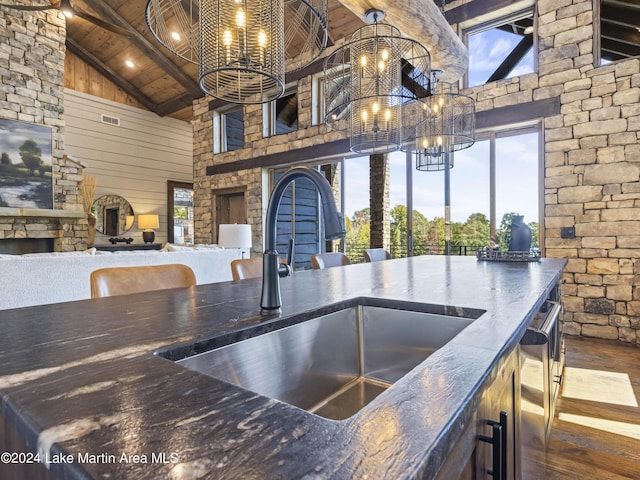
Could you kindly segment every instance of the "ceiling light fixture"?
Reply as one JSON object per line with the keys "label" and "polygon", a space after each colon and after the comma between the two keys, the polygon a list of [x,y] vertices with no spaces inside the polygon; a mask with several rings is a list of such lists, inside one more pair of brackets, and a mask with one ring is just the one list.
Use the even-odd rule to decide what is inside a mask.
{"label": "ceiling light fixture", "polygon": [[130,60],[126,60],[125,63],[127,67],[132,68],[135,66],[134,62]]}
{"label": "ceiling light fixture", "polygon": [[[276,99],[284,93],[284,82],[285,72],[300,69],[317,59],[326,47],[328,0],[148,0],[145,12],[147,23],[152,33],[160,43],[182,59],[198,65],[200,89],[205,93],[229,102],[243,104],[262,103]],[[177,39],[170,31],[179,34]]]}
{"label": "ceiling light fixture", "polygon": [[350,138],[350,150],[356,152],[366,154],[386,153],[402,149],[408,138],[406,134],[413,131],[404,124],[409,118],[417,118],[411,112],[416,110],[421,103],[418,98],[427,94],[430,74],[430,56],[426,48],[414,40],[401,36],[398,28],[378,22],[384,18],[384,13],[375,9],[369,9],[364,16],[370,23],[355,32],[348,43],[338,49],[326,58],[324,63],[326,122],[332,129],[348,131]]}
{"label": "ceiling light fixture", "polygon": [[416,163],[416,169],[423,171],[436,171],[453,167],[453,156],[449,157],[448,162],[445,154],[471,147],[475,141],[475,104],[472,98],[455,92],[452,84],[438,80],[440,72],[433,70],[432,75],[430,96],[424,99],[423,110],[423,118],[416,122],[415,146],[412,153]]}

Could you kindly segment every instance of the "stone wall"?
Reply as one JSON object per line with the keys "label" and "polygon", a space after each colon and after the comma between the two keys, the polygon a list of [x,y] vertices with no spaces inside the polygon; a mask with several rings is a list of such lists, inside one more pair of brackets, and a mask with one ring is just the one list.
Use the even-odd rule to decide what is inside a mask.
{"label": "stone wall", "polygon": [[51,127],[53,143],[53,210],[49,216],[44,210],[29,214],[11,215],[0,210],[0,240],[6,238],[55,238],[54,248],[61,251],[86,248],[87,226],[86,219],[78,219],[57,211],[76,212],[82,208],[78,185],[82,177],[82,165],[66,157],[64,151],[63,85],[66,28],[63,13],[53,10],[42,12],[22,12],[0,7],[0,74],[2,81],[0,92],[0,117]]}
{"label": "stone wall", "polygon": [[[558,89],[561,100],[561,114],[545,121],[545,150],[546,164],[545,187],[546,255],[569,258],[563,289],[565,309],[565,329],[570,333],[640,343],[640,289],[636,286],[640,265],[640,209],[640,115],[640,60],[636,58],[597,68],[593,66],[592,0],[558,2],[547,0],[538,3],[541,41],[540,64],[540,87]],[[561,238],[561,227],[575,227],[575,238]]]}
{"label": "stone wall", "polygon": [[[565,329],[571,334],[608,338],[640,344],[640,287],[636,286],[640,273],[640,146],[640,60],[636,58],[601,67],[593,66],[593,21],[592,0],[539,0],[538,5],[538,72],[491,83],[463,91],[476,99],[477,112],[559,97],[561,105],[560,114],[542,119],[545,145],[544,224],[545,256],[569,258],[563,289]],[[205,125],[211,115],[204,100],[199,106],[202,119],[194,128],[198,153],[195,157],[196,195],[200,213],[199,231],[203,242],[211,227],[207,222],[211,188],[219,188],[219,182],[231,186],[244,185],[260,176],[255,172],[244,171],[208,179],[205,174],[206,166],[280,152],[339,139],[341,134],[327,130],[325,126],[309,127],[310,79],[299,82],[301,123],[298,132],[262,140],[260,106],[245,107],[245,149],[213,156],[210,144],[211,132]],[[562,238],[563,227],[575,227],[575,238]],[[249,216],[261,219],[255,209]]]}
{"label": "stone wall", "polygon": [[254,158],[321,144],[344,138],[344,133],[332,131],[325,124],[311,126],[312,78],[306,77],[297,82],[299,121],[299,130],[268,138],[262,137],[262,105],[244,105],[244,122],[245,148],[213,155],[213,115],[209,108],[210,97],[194,101],[194,118],[192,122],[194,134],[194,204],[196,243],[210,243],[214,237],[213,230],[214,223],[212,191],[232,187],[246,187],[248,210],[247,215],[248,223],[252,224],[253,245],[252,254],[262,254],[262,218],[266,211],[266,204],[262,198],[269,193],[263,191],[263,173],[261,168],[245,169],[231,173],[212,176],[206,176],[206,166]]}

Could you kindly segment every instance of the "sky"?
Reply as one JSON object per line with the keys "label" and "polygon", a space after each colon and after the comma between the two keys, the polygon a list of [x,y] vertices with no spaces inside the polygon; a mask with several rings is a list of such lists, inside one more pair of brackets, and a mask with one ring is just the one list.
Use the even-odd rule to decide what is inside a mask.
{"label": "sky", "polygon": [[5,119],[0,119],[0,153],[7,153],[10,157],[12,164],[18,164],[23,162],[19,154],[19,147],[23,144],[26,139],[33,139],[42,150],[42,154],[41,158],[44,164],[48,165],[52,165],[52,154],[51,150],[52,140],[52,130],[48,127]]}
{"label": "sky", "polygon": [[[525,222],[538,221],[538,135],[534,133],[496,139],[496,184],[497,222],[501,220],[503,214],[513,211],[525,216]],[[468,149],[454,153],[454,167],[450,170],[451,192],[451,220],[462,223],[473,213],[483,213],[489,217],[489,140],[480,140]],[[412,163],[414,208],[431,220],[435,217],[444,217],[444,172],[429,172],[417,171]],[[351,218],[354,212],[369,207],[369,173],[368,156],[345,159],[345,214]],[[390,204],[392,208],[397,205],[406,205],[406,154],[402,152],[390,153]]]}
{"label": "sky", "polygon": [[[496,138],[496,216],[499,223],[504,213],[515,212],[525,216],[525,222],[538,221],[538,133]],[[450,171],[451,191],[450,200],[452,221],[463,222],[473,213],[483,213],[489,216],[489,140],[478,140],[472,147],[454,153],[454,166]],[[495,29],[491,29],[469,36],[470,66],[469,85],[483,85],[522,37]],[[419,172],[413,167],[413,208],[432,220],[435,216],[444,217],[444,172]],[[369,177],[368,156],[345,159],[346,184],[345,189],[345,214],[352,218],[354,211],[369,207]],[[390,156],[391,207],[407,204],[406,195],[406,156],[404,152],[393,152]],[[534,72],[532,49],[512,71],[511,76]]]}

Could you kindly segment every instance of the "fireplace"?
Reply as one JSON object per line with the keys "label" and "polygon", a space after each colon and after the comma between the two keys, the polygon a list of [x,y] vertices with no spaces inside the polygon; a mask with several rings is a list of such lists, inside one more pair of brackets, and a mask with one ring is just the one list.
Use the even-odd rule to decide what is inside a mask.
{"label": "fireplace", "polygon": [[14,254],[16,255],[30,253],[35,253],[54,252],[54,238],[21,238],[17,239],[13,239],[6,239],[0,240],[0,254]]}

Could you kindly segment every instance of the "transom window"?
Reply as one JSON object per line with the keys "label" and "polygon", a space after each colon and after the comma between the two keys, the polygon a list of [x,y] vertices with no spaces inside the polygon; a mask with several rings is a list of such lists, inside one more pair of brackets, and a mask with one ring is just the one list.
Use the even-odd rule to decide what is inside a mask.
{"label": "transom window", "polygon": [[472,87],[490,82],[535,72],[535,43],[533,10],[528,10],[523,12],[463,30],[463,37],[469,51],[469,68],[465,86]]}

